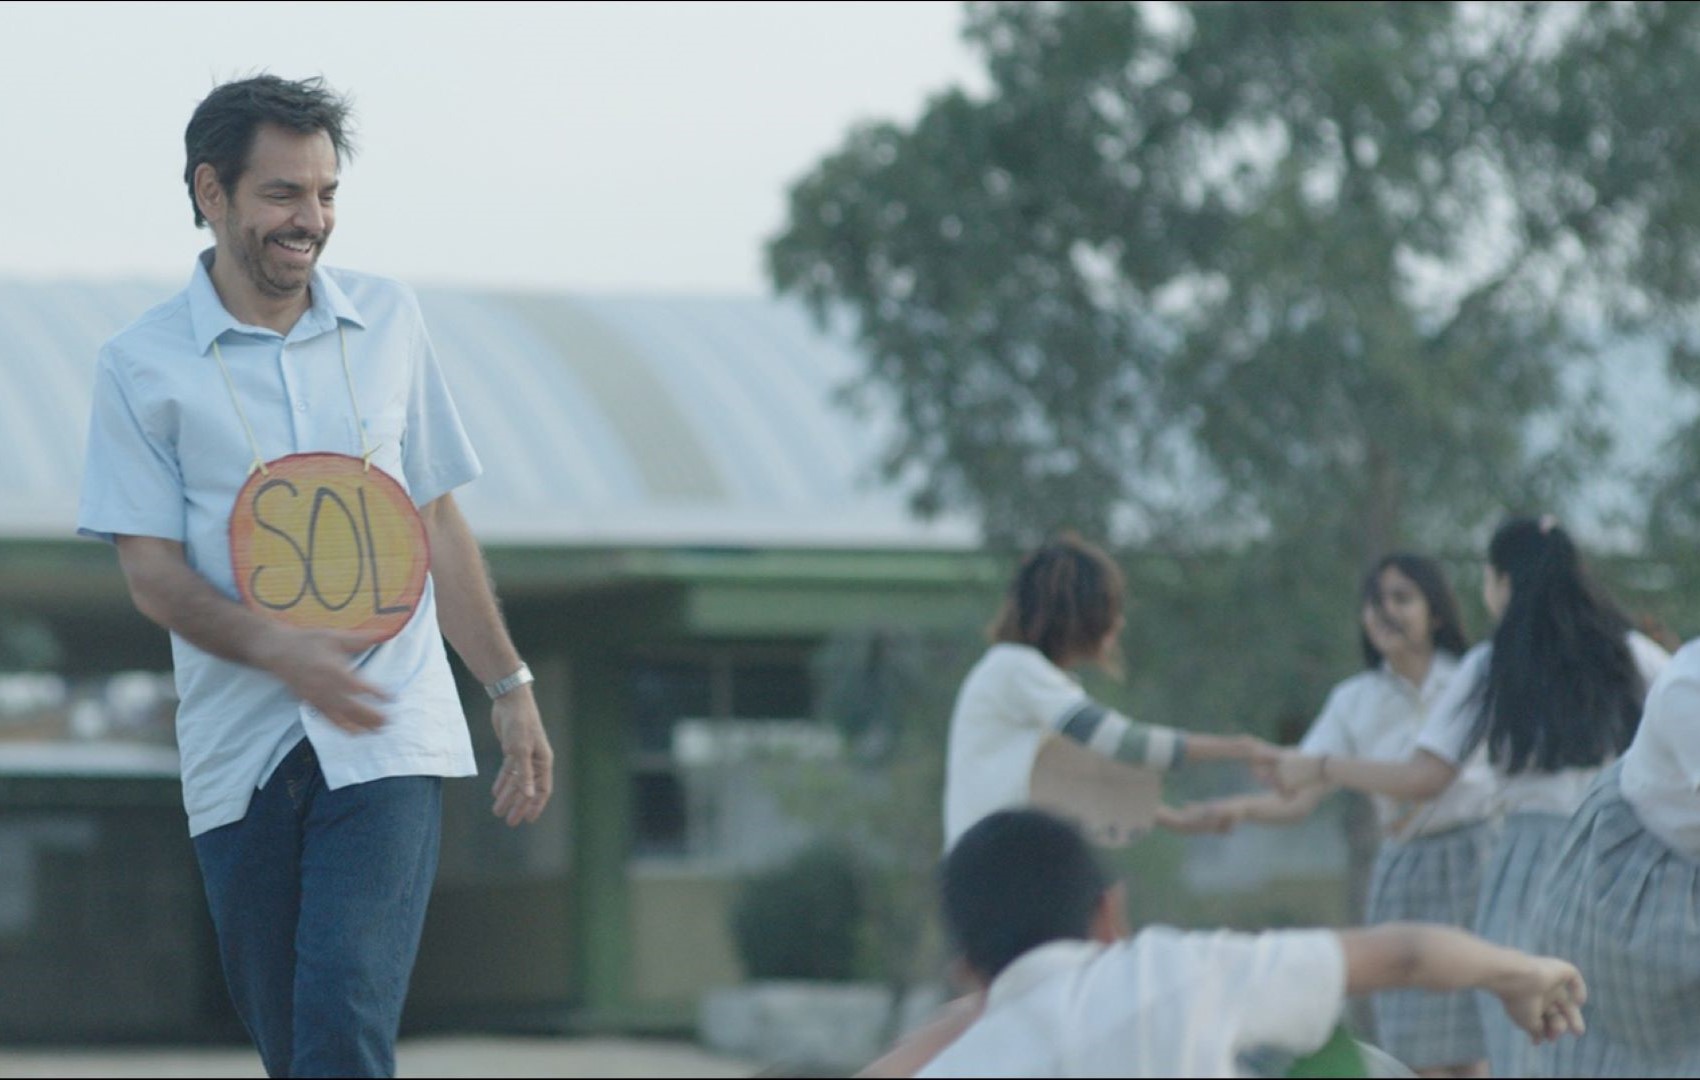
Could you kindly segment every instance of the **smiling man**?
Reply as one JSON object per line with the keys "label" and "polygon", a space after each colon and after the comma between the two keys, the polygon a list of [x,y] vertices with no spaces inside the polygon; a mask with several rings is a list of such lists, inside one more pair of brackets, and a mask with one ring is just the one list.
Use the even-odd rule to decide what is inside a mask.
{"label": "smiling man", "polygon": [[[481,554],[451,494],[481,471],[442,378],[412,292],[392,281],[317,265],[334,227],[339,168],[350,152],[348,103],[318,80],[288,81],[268,75],[220,85],[197,107],[187,129],[185,178],[197,226],[209,227],[216,243],[199,257],[187,288],[109,340],[99,358],[78,531],[114,542],[136,607],[170,631],[180,700],[177,727],[185,805],[232,997],[271,1076],[391,1076],[399,1020],[437,864],[442,778],[475,773],[469,733],[444,648],[445,636],[493,699],[492,720],[505,760],[493,787],[494,812],[511,826],[537,820],[552,792],[552,755],[522,663],[503,624]],[[404,525],[374,542],[366,490],[392,492]],[[353,559],[329,560],[322,526],[332,502],[346,513]],[[379,593],[380,557],[419,569],[418,587],[399,598]],[[243,542],[280,538],[293,558],[260,567]],[[265,599],[261,577],[298,582],[287,604]],[[311,496],[299,471],[305,454],[322,469]],[[311,515],[278,516],[296,495],[311,498]]]}

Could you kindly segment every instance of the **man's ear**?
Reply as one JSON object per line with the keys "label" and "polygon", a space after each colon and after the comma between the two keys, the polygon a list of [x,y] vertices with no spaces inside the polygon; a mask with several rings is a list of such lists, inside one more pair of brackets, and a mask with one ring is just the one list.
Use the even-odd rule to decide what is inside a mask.
{"label": "man's ear", "polygon": [[1124,882],[1115,882],[1103,892],[1093,913],[1090,929],[1092,940],[1105,944],[1112,944],[1131,935],[1127,914],[1127,892]]}
{"label": "man's ear", "polygon": [[194,175],[194,188],[196,203],[202,215],[209,223],[222,223],[227,204],[227,194],[219,178],[216,170],[210,163],[202,162],[196,168]]}

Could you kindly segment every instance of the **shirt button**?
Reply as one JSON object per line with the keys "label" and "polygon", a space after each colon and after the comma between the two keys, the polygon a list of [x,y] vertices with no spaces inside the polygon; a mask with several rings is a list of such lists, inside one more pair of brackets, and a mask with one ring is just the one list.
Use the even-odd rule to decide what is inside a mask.
{"label": "shirt button", "polygon": [[297,400],[295,404],[296,411],[300,413],[306,413],[308,409],[307,403],[303,400]]}

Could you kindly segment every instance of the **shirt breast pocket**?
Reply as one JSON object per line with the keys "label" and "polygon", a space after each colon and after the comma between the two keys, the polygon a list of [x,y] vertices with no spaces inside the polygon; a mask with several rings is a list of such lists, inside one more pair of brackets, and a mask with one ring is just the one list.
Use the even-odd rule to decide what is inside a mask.
{"label": "shirt breast pocket", "polygon": [[410,490],[403,468],[403,445],[407,434],[405,408],[393,407],[360,417],[364,428],[364,450],[371,453],[371,463],[386,472],[406,489]]}

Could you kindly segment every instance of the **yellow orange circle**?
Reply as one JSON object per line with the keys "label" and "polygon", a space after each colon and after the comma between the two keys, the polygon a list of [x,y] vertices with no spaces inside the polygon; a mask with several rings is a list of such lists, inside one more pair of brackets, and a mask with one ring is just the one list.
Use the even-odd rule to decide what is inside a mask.
{"label": "yellow orange circle", "polygon": [[425,529],[410,496],[393,477],[353,456],[330,453],[290,455],[267,463],[264,473],[256,469],[239,492],[229,522],[230,553],[238,591],[247,607],[298,627],[357,631],[381,642],[397,634],[411,618],[422,597],[430,556]]}

